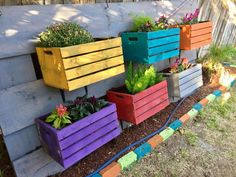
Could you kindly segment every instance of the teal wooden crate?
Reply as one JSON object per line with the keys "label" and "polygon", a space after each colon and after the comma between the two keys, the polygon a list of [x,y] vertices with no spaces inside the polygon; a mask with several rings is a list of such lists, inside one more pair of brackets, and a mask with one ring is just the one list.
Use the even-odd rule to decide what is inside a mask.
{"label": "teal wooden crate", "polygon": [[130,61],[138,63],[142,63],[151,64],[157,62],[174,57],[179,55],[180,37],[180,29],[178,28],[171,28],[173,29],[161,30],[153,32],[126,32],[122,33],[122,43],[123,53],[125,61]]}

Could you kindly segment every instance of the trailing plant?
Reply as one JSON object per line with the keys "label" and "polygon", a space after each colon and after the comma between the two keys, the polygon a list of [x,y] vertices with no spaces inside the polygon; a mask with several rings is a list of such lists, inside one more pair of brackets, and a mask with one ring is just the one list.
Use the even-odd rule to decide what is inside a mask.
{"label": "trailing plant", "polygon": [[66,106],[64,106],[61,104],[58,106],[56,106],[56,110],[51,113],[45,120],[45,122],[52,124],[53,127],[57,129],[60,129],[66,126],[66,125],[81,119],[89,115],[99,111],[99,110],[108,105],[108,104],[109,103],[102,99],[98,99],[94,97],[89,97],[88,99],[85,95],[84,97],[78,97],[73,101],[69,101]]}
{"label": "trailing plant", "polygon": [[132,63],[132,62],[129,63],[127,74],[127,79],[125,80],[125,84],[127,89],[129,93],[134,94],[142,91],[149,87],[154,85],[164,80],[163,77],[164,76],[160,73],[157,73],[153,65],[147,68],[145,65],[138,65],[138,66],[135,70]]}
{"label": "trailing plant", "polygon": [[167,18],[164,16],[162,16],[156,21],[152,18],[148,16],[141,15],[139,16],[134,16],[133,19],[133,25],[131,31],[136,32],[145,32],[156,31],[166,29],[170,26],[169,25]]}
{"label": "trailing plant", "polygon": [[51,115],[50,115],[46,118],[45,122],[52,123],[52,126],[57,129],[58,129],[62,128],[66,126],[66,124],[70,124],[71,123],[70,119],[72,118],[69,115],[68,111],[67,113],[67,107],[66,107],[61,104],[58,106],[56,106],[56,110],[51,113]]}
{"label": "trailing plant", "polygon": [[108,105],[108,102],[102,99],[98,99],[94,97],[90,97],[88,98],[85,96],[81,97],[77,97],[74,101],[73,104],[72,104],[68,106],[69,112],[70,117],[74,120],[78,120],[83,118],[89,115],[99,111],[99,110]]}
{"label": "trailing plant", "polygon": [[192,65],[187,58],[177,58],[174,64],[171,66],[170,73],[179,73],[190,68]]}
{"label": "trailing plant", "polygon": [[63,47],[81,44],[92,42],[94,41],[94,40],[91,34],[86,30],[79,25],[75,23],[71,22],[64,22],[62,23],[57,23],[46,28],[46,30],[40,33],[39,36],[39,40],[38,46],[43,47]]}
{"label": "trailing plant", "polygon": [[189,13],[191,14],[187,13],[181,20],[181,25],[189,25],[198,23],[198,19],[199,13],[200,12],[199,9],[196,9],[194,13]]}

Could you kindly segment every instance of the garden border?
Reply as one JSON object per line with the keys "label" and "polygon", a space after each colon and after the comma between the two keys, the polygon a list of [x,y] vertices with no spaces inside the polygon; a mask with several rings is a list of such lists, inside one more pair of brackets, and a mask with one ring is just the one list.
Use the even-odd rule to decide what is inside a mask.
{"label": "garden border", "polygon": [[[192,109],[188,111],[188,112],[178,119],[173,122],[165,129],[158,134],[155,135],[142,144],[132,151],[129,152],[125,155],[121,157],[116,161],[114,161],[109,165],[99,172],[91,176],[94,177],[115,177],[119,175],[119,173],[123,171],[129,167],[135,162],[141,159],[146,155],[148,154],[161,143],[165,141],[171,137],[178,129],[184,125],[185,125],[188,120],[193,118],[198,115],[199,111],[203,109],[205,107],[210,103],[214,101],[218,98],[222,96],[222,93],[224,93],[232,88],[236,82],[235,78],[229,85],[228,87],[222,86],[222,85],[217,89],[207,96],[203,98],[198,102],[192,106]],[[86,176],[90,177],[91,175]]]}

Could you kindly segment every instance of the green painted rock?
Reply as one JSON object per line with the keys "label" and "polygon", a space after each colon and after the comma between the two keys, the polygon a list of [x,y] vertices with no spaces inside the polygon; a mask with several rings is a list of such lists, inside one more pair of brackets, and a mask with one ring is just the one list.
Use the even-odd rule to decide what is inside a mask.
{"label": "green painted rock", "polygon": [[168,139],[169,137],[173,135],[174,131],[172,128],[169,127],[167,128],[160,133],[159,135],[162,137],[164,141]]}
{"label": "green painted rock", "polygon": [[198,112],[196,109],[192,108],[187,114],[191,117],[189,118],[195,118],[193,117],[197,116]]}
{"label": "green painted rock", "polygon": [[212,94],[210,94],[205,98],[209,100],[209,102],[213,102],[216,98],[216,96]]}
{"label": "green painted rock", "polygon": [[137,154],[132,151],[122,157],[117,161],[120,165],[122,170],[126,169],[127,168],[136,161],[137,161]]}

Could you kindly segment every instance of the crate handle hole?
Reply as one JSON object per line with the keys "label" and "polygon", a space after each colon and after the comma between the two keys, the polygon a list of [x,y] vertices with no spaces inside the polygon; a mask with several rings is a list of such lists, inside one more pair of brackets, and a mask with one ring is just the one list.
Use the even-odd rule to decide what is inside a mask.
{"label": "crate handle hole", "polygon": [[44,53],[48,55],[53,55],[52,51],[45,50]]}
{"label": "crate handle hole", "polygon": [[129,40],[132,41],[138,41],[138,38],[136,37],[129,37]]}

